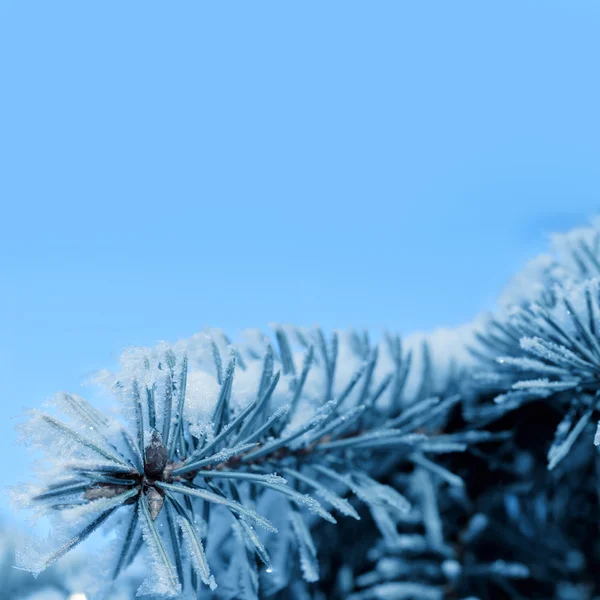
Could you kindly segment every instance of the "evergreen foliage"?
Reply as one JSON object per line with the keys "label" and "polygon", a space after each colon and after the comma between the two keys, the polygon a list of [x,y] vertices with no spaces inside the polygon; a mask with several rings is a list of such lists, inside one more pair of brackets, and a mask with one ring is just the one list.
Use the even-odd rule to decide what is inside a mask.
{"label": "evergreen foliage", "polygon": [[[271,335],[255,333],[236,345],[219,331],[208,331],[176,344],[126,350],[117,371],[100,373],[98,380],[118,399],[118,411],[100,410],[75,394],[60,393],[43,411],[33,410],[20,428],[23,440],[48,454],[35,483],[12,490],[16,501],[51,519],[56,532],[49,541],[32,541],[17,557],[19,567],[39,574],[101,528],[108,542],[92,571],[98,581],[87,588],[88,597],[115,597],[118,590],[136,580],[137,594],[155,598],[292,599],[348,598],[352,600],[546,598],[561,600],[600,598],[600,557],[598,545],[599,457],[593,434],[600,395],[600,228],[595,225],[555,237],[552,254],[534,260],[509,286],[496,313],[455,334],[406,340],[389,333],[376,343],[364,334],[275,326]],[[137,587],[136,567],[145,580]]]}
{"label": "evergreen foliage", "polygon": [[[89,570],[85,553],[75,551],[43,572],[39,577],[33,578],[29,572],[14,568],[15,553],[21,550],[26,543],[26,537],[22,532],[2,521],[0,529],[0,564],[1,598],[9,600],[82,600],[85,593],[97,587],[95,582],[96,576]],[[139,582],[139,568],[133,568],[127,576],[123,578],[113,590],[112,599],[117,600],[128,600],[132,597]]]}

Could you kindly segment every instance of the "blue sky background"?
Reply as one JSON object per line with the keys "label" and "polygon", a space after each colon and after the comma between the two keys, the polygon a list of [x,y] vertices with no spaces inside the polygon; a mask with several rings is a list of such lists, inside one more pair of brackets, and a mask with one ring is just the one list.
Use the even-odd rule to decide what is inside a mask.
{"label": "blue sky background", "polygon": [[600,81],[598,77],[600,6],[598,2],[509,1],[245,2],[105,2],[0,0],[0,420],[1,484],[13,484],[28,471],[24,450],[14,446],[13,417],[59,390],[78,391],[87,373],[111,364],[124,346],[187,337],[206,325],[223,327],[229,334],[275,321],[341,327],[389,328],[406,332],[462,323],[490,306],[508,278],[528,257],[545,248],[546,233],[578,224],[600,209]]}

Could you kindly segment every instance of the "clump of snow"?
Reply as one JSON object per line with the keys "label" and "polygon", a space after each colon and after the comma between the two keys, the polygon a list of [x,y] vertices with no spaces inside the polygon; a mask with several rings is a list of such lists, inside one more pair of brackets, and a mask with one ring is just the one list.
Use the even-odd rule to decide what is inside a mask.
{"label": "clump of snow", "polygon": [[502,312],[515,306],[526,306],[543,298],[545,293],[553,288],[558,282],[569,281],[569,272],[565,267],[558,263],[554,257],[547,254],[543,254],[528,261],[523,269],[512,277],[499,298],[498,303]]}
{"label": "clump of snow", "polygon": [[600,257],[600,215],[590,219],[590,225],[572,229],[567,232],[561,233],[556,233],[551,236],[552,248],[561,264],[575,277],[575,275],[584,276],[589,275],[582,272],[582,264],[588,267],[593,260],[587,251],[581,249],[584,244],[595,258]]}

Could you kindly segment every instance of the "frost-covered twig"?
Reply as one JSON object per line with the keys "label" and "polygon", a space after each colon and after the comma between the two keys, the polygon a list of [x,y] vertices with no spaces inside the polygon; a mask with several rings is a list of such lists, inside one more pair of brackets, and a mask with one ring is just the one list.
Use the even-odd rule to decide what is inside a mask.
{"label": "frost-covered twig", "polygon": [[[466,445],[479,442],[473,436],[438,438],[428,424],[435,426],[458,401],[457,395],[444,400],[424,398],[428,386],[422,386],[408,410],[403,396],[411,359],[403,353],[399,338],[388,336],[389,372],[377,373],[379,348],[370,346],[366,338],[350,338],[359,357],[355,371],[340,384],[338,378],[338,336],[328,341],[319,329],[309,338],[299,336],[305,348],[294,363],[293,344],[283,329],[276,329],[277,351],[269,344],[244,356],[228,343],[225,358],[214,339],[209,342],[216,383],[211,410],[196,407],[187,383],[197,384],[190,360],[198,361],[199,352],[190,345],[130,352],[124,369],[112,383],[124,405],[125,423],[108,418],[79,396],[61,393],[54,403],[71,417],[67,422],[47,412],[33,411],[29,422],[22,426],[23,438],[59,452],[58,468],[44,475],[44,486],[29,496],[38,510],[62,515],[66,538],[47,554],[24,556],[22,566],[38,573],[107,523],[120,518],[120,547],[108,567],[114,581],[145,545],[154,565],[140,592],[168,597],[197,596],[203,584],[214,590],[220,581],[211,572],[206,531],[209,519],[229,513],[241,539],[256,558],[247,562],[251,581],[258,581],[257,564],[271,568],[271,558],[254,526],[275,534],[277,530],[269,515],[258,510],[264,496],[276,495],[283,499],[306,580],[315,581],[318,571],[310,530],[311,514],[335,524],[336,519],[317,497],[345,516],[359,517],[346,496],[353,495],[371,507],[375,514],[408,510],[408,503],[396,490],[371,478],[380,465],[379,455],[395,452],[395,463],[413,456],[433,454],[465,450]],[[233,398],[236,374],[251,369],[256,362],[262,363],[254,396],[234,406]],[[425,376],[432,365],[425,363]]]}

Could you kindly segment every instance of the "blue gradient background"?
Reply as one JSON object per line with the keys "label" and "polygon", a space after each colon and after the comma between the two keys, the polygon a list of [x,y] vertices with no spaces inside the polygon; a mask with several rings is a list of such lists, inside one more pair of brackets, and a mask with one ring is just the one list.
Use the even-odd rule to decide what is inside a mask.
{"label": "blue gradient background", "polygon": [[223,327],[229,334],[275,321],[341,327],[389,328],[406,332],[463,323],[490,306],[509,277],[529,257],[545,247],[547,233],[580,224],[600,207],[600,81],[598,77],[600,3],[591,1],[415,2],[266,2],[46,1],[0,0],[0,451],[3,455],[1,484],[13,484],[29,471],[24,450],[14,447],[13,417],[25,406],[36,406],[59,389],[78,391],[88,372],[111,365],[123,346],[187,337],[206,325]]}

